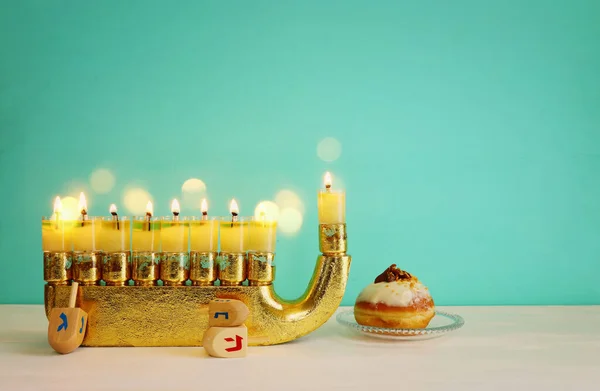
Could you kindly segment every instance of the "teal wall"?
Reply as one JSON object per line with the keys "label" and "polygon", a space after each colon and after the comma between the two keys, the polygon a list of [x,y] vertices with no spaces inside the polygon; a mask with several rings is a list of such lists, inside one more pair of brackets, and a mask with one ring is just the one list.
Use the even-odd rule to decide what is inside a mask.
{"label": "teal wall", "polygon": [[[244,214],[251,214],[256,202],[272,199],[281,188],[294,191],[304,203],[303,225],[294,235],[279,234],[276,290],[289,299],[300,294],[308,283],[318,251],[316,236],[316,192],[325,170],[331,170],[347,190],[347,218],[353,265],[344,304],[352,304],[359,291],[392,262],[419,276],[429,287],[439,305],[521,304],[600,304],[600,2],[596,1],[308,1],[101,1],[1,1],[0,6],[0,206],[0,303],[43,303],[40,217],[50,213],[53,197],[87,192],[92,215],[106,214],[110,202],[116,202],[125,214],[124,193],[134,185],[151,194],[158,215],[168,215],[170,198],[182,196],[182,182],[193,177],[204,181],[214,214],[227,214],[227,200],[236,196]],[[337,160],[325,163],[317,154],[317,144],[328,136],[341,142],[342,152]],[[97,169],[109,169],[116,181],[112,189],[90,185],[90,175]],[[195,211],[188,204],[183,214]]]}

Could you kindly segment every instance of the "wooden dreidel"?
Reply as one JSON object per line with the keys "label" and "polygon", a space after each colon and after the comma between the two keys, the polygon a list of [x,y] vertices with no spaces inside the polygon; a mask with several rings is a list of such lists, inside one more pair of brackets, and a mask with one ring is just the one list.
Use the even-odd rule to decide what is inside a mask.
{"label": "wooden dreidel", "polygon": [[209,302],[209,327],[233,327],[242,325],[249,316],[250,312],[247,306],[242,301],[231,299],[214,299]]}
{"label": "wooden dreidel", "polygon": [[236,358],[245,357],[247,353],[247,329],[245,325],[233,327],[210,327],[205,333],[203,339],[203,346],[209,355],[213,357],[226,358]]}
{"label": "wooden dreidel", "polygon": [[53,308],[50,314],[48,332],[48,341],[52,348],[59,353],[64,354],[70,353],[79,347],[83,341],[86,329],[87,321],[87,313],[79,308],[75,308],[75,304],[78,288],[78,282],[73,282],[70,295],[69,308]]}

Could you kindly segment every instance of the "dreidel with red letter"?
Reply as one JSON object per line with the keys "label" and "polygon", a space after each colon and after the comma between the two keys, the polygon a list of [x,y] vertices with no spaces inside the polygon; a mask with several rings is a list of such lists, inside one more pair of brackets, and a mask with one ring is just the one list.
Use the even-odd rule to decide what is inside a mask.
{"label": "dreidel with red letter", "polygon": [[241,326],[231,327],[212,327],[208,329],[204,335],[203,341],[203,345],[205,349],[210,356],[222,358],[234,358],[245,357],[247,352],[247,330],[246,326],[242,325]]}
{"label": "dreidel with red letter", "polygon": [[244,303],[238,300],[228,299],[214,299],[209,304],[209,328],[204,335],[203,341],[203,345],[208,354],[214,357],[231,358],[246,357],[248,336],[246,326],[242,325],[249,315],[249,309]]}
{"label": "dreidel with red letter", "polygon": [[68,308],[53,308],[49,316],[48,341],[51,347],[59,353],[64,354],[70,353],[79,347],[83,341],[86,329],[87,321],[87,313],[79,308],[75,308],[75,304],[78,288],[78,283],[73,281]]}

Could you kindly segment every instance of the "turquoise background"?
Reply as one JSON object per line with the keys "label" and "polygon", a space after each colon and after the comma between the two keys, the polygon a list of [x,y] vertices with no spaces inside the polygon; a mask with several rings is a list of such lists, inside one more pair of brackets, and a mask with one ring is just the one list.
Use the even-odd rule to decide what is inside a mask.
{"label": "turquoise background", "polygon": [[[251,214],[255,204],[286,187],[302,198],[306,211],[301,229],[295,236],[278,235],[277,292],[288,298],[300,295],[307,285],[318,253],[316,194],[326,169],[342,180],[347,191],[347,220],[353,265],[344,304],[352,304],[359,291],[392,262],[419,276],[441,305],[554,304],[600,304],[600,2],[596,1],[278,1],[2,1],[0,5],[0,204],[4,210],[0,223],[0,303],[43,303],[40,216],[49,214],[54,196],[89,192],[91,215],[106,214],[109,202],[122,203],[123,191],[133,183],[152,193],[157,215],[168,215],[170,198],[181,197],[182,182],[194,176],[206,182],[213,214],[226,215],[228,200],[235,195],[244,214]],[[97,168],[110,169],[117,179],[113,191],[97,195],[89,189],[89,175]],[[317,155],[317,144],[327,136],[340,141],[343,154],[333,162],[323,162]]]}

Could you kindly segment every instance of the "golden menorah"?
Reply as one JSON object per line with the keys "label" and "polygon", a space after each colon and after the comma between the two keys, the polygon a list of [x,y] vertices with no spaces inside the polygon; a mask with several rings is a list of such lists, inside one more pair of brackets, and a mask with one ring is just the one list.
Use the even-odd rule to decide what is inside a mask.
{"label": "golden menorah", "polygon": [[174,252],[163,253],[124,251],[109,253],[98,252],[82,253],[63,251],[44,251],[45,307],[47,316],[54,307],[68,307],[71,279],[81,284],[75,303],[88,314],[87,331],[83,342],[83,346],[202,346],[203,335],[208,326],[208,303],[215,298],[242,300],[252,312],[245,324],[248,328],[249,345],[272,345],[290,341],[310,333],[327,321],[338,307],[345,292],[351,261],[347,251],[346,224],[319,224],[319,247],[320,251],[311,280],[304,294],[299,299],[288,301],[278,296],[273,287],[275,275],[274,253],[268,252],[239,253],[235,252]]}

